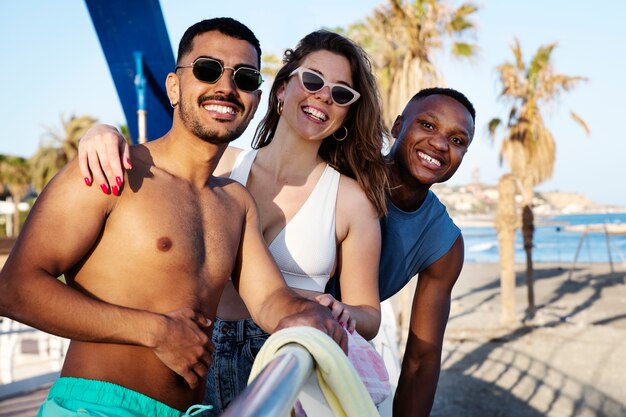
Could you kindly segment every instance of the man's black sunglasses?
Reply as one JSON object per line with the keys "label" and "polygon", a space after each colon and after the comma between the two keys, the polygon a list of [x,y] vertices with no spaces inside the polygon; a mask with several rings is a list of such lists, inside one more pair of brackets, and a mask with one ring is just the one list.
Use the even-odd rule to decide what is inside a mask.
{"label": "man's black sunglasses", "polygon": [[250,92],[258,90],[263,81],[262,77],[260,72],[254,68],[244,67],[235,68],[223,66],[221,62],[215,59],[205,57],[201,57],[196,59],[193,63],[186,65],[177,65],[175,69],[184,68],[191,68],[195,77],[200,81],[208,83],[215,83],[220,79],[226,69],[229,69],[233,71],[232,77],[237,88],[243,91]]}

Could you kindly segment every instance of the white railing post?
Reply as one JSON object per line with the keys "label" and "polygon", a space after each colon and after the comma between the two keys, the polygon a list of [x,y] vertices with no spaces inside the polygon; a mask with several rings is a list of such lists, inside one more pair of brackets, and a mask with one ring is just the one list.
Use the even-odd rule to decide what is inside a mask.
{"label": "white railing post", "polygon": [[[49,371],[55,372],[61,369],[64,357],[70,341],[44,332],[2,316],[0,323],[0,385],[5,385],[15,383],[17,378],[21,383],[25,375],[19,376],[24,373],[18,369],[18,375],[16,378],[16,364],[32,368],[33,362],[29,359],[24,360],[31,353],[24,353],[22,350],[22,343],[25,339],[34,341],[37,345],[37,351],[36,355],[37,361],[45,366]],[[43,368],[40,375],[46,374]],[[32,374],[32,370],[25,373]],[[35,378],[33,383],[37,383]]]}

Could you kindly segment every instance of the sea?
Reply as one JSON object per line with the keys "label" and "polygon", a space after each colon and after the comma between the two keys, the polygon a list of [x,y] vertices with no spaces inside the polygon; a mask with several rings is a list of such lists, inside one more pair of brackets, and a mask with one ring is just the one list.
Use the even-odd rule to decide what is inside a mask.
{"label": "sea", "polygon": [[[626,213],[608,213],[606,214],[572,214],[547,217],[535,217],[535,228],[533,254],[533,261],[541,263],[557,263],[565,267],[577,263],[604,263],[609,262],[626,264],[626,234],[608,234],[602,231],[603,227],[589,227],[587,233],[580,230],[570,231],[567,226],[586,225],[599,225],[611,223],[618,224],[626,224]],[[492,227],[461,227],[465,244],[465,262],[490,262],[494,263],[498,262],[498,243],[496,230]],[[515,255],[516,262],[524,263],[526,259],[520,230],[516,230]]]}

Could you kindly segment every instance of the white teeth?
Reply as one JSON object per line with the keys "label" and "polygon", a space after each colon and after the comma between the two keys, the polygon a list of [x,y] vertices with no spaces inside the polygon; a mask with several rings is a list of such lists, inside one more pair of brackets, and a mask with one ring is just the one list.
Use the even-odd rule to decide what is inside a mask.
{"label": "white teeth", "polygon": [[426,154],[422,152],[418,151],[418,155],[423,159],[426,160],[426,161],[438,166],[441,166],[441,162],[438,160],[433,158]]}
{"label": "white teeth", "polygon": [[204,109],[208,111],[213,111],[218,113],[227,114],[235,114],[235,110],[232,108],[233,107],[214,104],[212,104],[204,106]]}
{"label": "white teeth", "polygon": [[306,113],[322,121],[326,121],[327,120],[327,116],[325,114],[318,110],[310,107],[304,107],[303,110]]}

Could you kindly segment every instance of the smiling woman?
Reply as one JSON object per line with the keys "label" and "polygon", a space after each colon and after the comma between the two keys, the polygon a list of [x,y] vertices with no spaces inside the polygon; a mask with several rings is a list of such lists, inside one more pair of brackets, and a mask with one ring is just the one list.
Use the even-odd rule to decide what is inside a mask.
{"label": "smiling woman", "polygon": [[[365,53],[350,41],[333,32],[317,31],[304,37],[295,49],[285,52],[284,65],[277,73],[269,95],[268,111],[257,129],[252,151],[244,152],[227,150],[225,158],[234,162],[224,172],[244,184],[255,198],[261,214],[265,239],[288,284],[302,295],[315,298],[331,306],[341,305],[337,316],[350,330],[355,328],[369,339],[377,333],[380,318],[376,275],[380,244],[377,216],[385,213],[384,195],[387,182],[385,164],[381,154],[383,131],[374,82]],[[252,362],[244,351],[257,352],[265,338],[247,318],[249,314],[232,287],[227,286],[220,304],[215,332],[216,362],[209,375],[206,401],[224,407],[233,399],[223,389],[239,378],[238,389],[244,389],[246,381],[240,377],[249,373]],[[333,271],[340,271],[343,276],[344,306],[331,298],[319,298]],[[238,328],[251,335],[243,352],[230,333]],[[237,369],[235,374],[228,374],[225,369]],[[229,352],[238,352],[229,361]]]}

